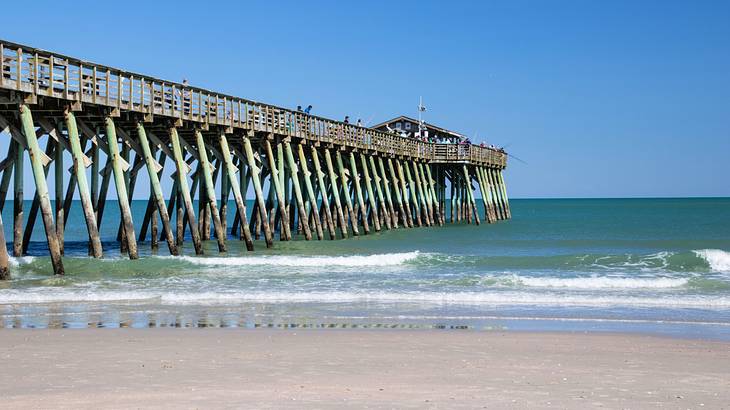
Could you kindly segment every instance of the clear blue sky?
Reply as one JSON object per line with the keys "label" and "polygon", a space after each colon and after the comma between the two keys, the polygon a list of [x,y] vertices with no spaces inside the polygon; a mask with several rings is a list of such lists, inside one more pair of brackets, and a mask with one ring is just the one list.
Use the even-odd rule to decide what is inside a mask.
{"label": "clear blue sky", "polygon": [[401,114],[415,115],[419,94],[425,98],[427,121],[500,145],[529,163],[510,162],[507,177],[511,197],[730,196],[730,1],[504,1],[323,2],[315,1],[219,2],[74,2],[72,6],[41,2],[5,2],[1,38],[171,80],[189,79],[191,84],[282,106],[314,104],[316,114],[340,119],[346,114],[376,123]]}

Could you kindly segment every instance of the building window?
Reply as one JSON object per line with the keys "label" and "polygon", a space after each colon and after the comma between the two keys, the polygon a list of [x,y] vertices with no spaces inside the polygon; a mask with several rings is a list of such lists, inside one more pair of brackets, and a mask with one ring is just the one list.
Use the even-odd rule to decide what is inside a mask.
{"label": "building window", "polygon": [[411,128],[411,124],[410,122],[406,122],[405,124],[405,128],[406,130],[410,130]]}
{"label": "building window", "polygon": [[395,124],[395,128],[399,130],[402,128],[401,123],[402,122],[398,122]]}

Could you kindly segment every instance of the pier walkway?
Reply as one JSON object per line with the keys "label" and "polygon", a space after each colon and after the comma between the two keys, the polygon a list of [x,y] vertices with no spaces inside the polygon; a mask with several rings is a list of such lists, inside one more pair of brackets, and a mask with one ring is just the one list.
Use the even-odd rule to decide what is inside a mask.
{"label": "pier walkway", "polygon": [[[490,223],[511,217],[502,171],[506,166],[506,153],[474,145],[430,143],[341,122],[89,62],[67,56],[0,40],[0,131],[12,137],[7,154],[0,164],[0,212],[4,206],[13,179],[13,256],[21,256],[26,252],[32,229],[40,212],[55,275],[63,275],[64,226],[75,194],[79,196],[88,233],[90,257],[104,257],[99,232],[110,187],[116,190],[121,217],[118,238],[122,251],[132,259],[138,258],[138,242],[148,241],[155,250],[163,240],[171,255],[178,255],[187,228],[196,254],[203,254],[202,241],[216,239],[219,251],[224,253],[231,236],[245,241],[248,250],[254,250],[254,240],[263,236],[265,246],[272,247],[276,238],[286,241],[299,234],[305,240],[345,238],[375,231],[466,222],[480,224],[482,219],[474,197],[478,189],[485,203],[483,219]],[[129,206],[138,176],[148,179],[151,193],[143,221],[135,223]],[[36,192],[30,210],[23,210],[24,156],[29,156]],[[0,279],[9,279],[7,243],[0,218]],[[172,188],[166,194],[161,179],[165,165],[173,170]],[[52,205],[47,180],[51,166],[54,170],[55,200]],[[255,197],[252,207],[245,200],[250,186]],[[231,228],[227,226],[227,212],[236,212]],[[64,165],[64,151],[68,151],[73,162]],[[230,197],[235,201],[235,209],[227,210]],[[198,213],[192,203],[198,193]]]}

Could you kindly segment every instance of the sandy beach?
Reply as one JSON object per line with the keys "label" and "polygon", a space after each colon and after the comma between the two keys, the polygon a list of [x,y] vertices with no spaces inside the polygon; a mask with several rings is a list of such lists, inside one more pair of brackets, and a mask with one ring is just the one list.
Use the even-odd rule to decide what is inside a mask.
{"label": "sandy beach", "polygon": [[143,329],[42,330],[0,330],[0,398],[1,408],[302,408],[374,407],[379,408],[589,408],[727,408],[730,403],[730,343],[664,338],[639,335],[452,331],[348,330]]}

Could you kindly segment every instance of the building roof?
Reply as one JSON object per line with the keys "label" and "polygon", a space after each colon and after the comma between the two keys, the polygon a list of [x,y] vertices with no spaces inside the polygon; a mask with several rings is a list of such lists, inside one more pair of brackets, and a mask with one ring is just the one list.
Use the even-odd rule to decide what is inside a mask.
{"label": "building roof", "polygon": [[[436,131],[441,133],[448,134],[454,137],[457,137],[464,140],[465,136],[464,135],[453,131],[424,122],[424,125],[428,128]],[[412,122],[418,124],[419,121],[410,117],[401,115],[388,121],[369,127],[375,129],[383,127],[394,122],[404,120]]]}

